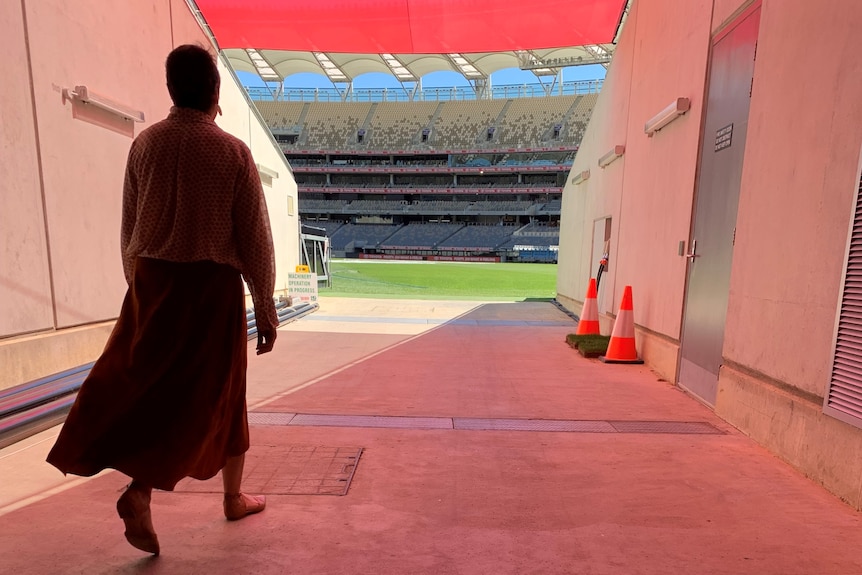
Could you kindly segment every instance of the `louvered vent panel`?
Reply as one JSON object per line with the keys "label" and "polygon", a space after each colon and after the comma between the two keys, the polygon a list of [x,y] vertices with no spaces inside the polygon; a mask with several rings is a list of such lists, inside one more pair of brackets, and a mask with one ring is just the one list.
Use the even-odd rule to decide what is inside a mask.
{"label": "louvered vent panel", "polygon": [[860,181],[860,190],[856,200],[856,211],[851,235],[847,267],[844,280],[844,290],[838,325],[836,347],[831,380],[824,411],[854,425],[862,427],[862,204],[859,199],[862,195],[862,181]]}

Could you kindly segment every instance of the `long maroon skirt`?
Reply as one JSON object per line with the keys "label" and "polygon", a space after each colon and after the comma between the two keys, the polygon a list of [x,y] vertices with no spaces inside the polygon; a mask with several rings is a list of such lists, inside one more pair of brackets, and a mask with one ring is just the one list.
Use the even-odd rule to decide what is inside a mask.
{"label": "long maroon skirt", "polygon": [[124,300],[120,316],[103,352],[85,380],[47,461],[65,473],[90,476],[110,467],[157,489],[172,490],[178,481],[187,476],[203,480],[214,476],[225,464],[227,457],[242,455],[249,447],[246,401],[247,328],[241,274],[232,267],[211,262],[178,263],[138,257],[131,285]]}

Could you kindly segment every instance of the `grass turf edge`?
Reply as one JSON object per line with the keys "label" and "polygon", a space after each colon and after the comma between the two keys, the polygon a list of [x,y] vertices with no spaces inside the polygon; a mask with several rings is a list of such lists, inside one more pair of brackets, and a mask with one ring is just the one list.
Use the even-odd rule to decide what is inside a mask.
{"label": "grass turf edge", "polygon": [[605,354],[610,340],[610,336],[606,336],[595,334],[584,335],[572,334],[566,335],[566,343],[585,357],[592,358],[598,357]]}

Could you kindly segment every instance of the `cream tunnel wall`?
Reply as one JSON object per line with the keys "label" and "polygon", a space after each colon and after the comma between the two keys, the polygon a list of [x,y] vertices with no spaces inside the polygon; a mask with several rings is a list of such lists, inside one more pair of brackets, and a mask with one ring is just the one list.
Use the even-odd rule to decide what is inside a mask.
{"label": "cream tunnel wall", "polygon": [[[634,0],[563,196],[557,299],[578,314],[590,276],[595,276],[595,223],[611,220],[610,266],[603,278],[600,296],[603,333],[609,333],[625,285],[633,285],[637,348],[658,377],[682,385],[679,367],[685,352],[690,262],[678,253],[681,240],[688,252],[696,235],[697,192],[704,180],[700,154],[727,153],[719,144],[720,130],[707,129],[711,72],[722,72],[714,62],[718,43],[749,15],[760,10],[754,46],[753,78],[747,85],[747,119],[734,127],[734,145],[743,145],[735,228],[726,240],[732,257],[725,293],[726,309],[715,393],[708,401],[719,415],[855,507],[862,508],[862,422],[824,413],[836,351],[836,318],[842,308],[842,285],[859,182],[862,141],[862,79],[857,55],[862,51],[862,3],[839,0],[825,7],[803,0],[694,0],[682,3],[671,0]],[[677,98],[690,98],[691,109],[650,138],[644,132],[644,124]],[[603,169],[597,161],[616,145],[625,145],[625,154]],[[570,180],[587,169],[591,177],[575,186]]]}
{"label": "cream tunnel wall", "polygon": [[[625,285],[633,285],[639,351],[666,379],[672,379],[676,368],[681,312],[685,281],[685,260],[677,255],[678,242],[688,237],[691,214],[710,30],[711,2],[706,0],[687,2],[672,9],[655,0],[634,1],[602,90],[570,174],[590,170],[590,178],[578,185],[568,182],[563,194],[558,296],[563,303],[577,312],[590,276],[594,277],[597,263],[592,261],[594,222],[611,217],[609,272],[602,277],[600,313],[615,314]],[[691,97],[692,110],[651,139],[644,134],[644,123],[678,97]],[[598,167],[598,159],[618,145],[625,145],[625,154],[605,168]],[[603,324],[608,334],[611,322],[606,318]],[[652,337],[642,337],[647,329]]]}
{"label": "cream tunnel wall", "polygon": [[[119,251],[121,194],[126,156],[134,134],[166,116],[171,104],[165,85],[164,59],[173,47],[186,43],[211,44],[184,0],[139,0],[112,4],[109,8],[97,0],[28,0],[0,3],[0,23],[4,32],[0,40],[5,55],[7,80],[0,85],[0,187],[0,372],[0,389],[93,361],[100,354],[126,291]],[[219,125],[248,144],[257,162],[279,173],[265,191],[273,226],[279,274],[277,288],[284,288],[286,275],[298,261],[298,214],[288,215],[288,204],[296,205],[296,185],[285,160],[230,72],[221,66],[223,115]],[[91,92],[144,114],[145,123],[130,122],[75,101],[64,101],[62,91],[82,85]]]}
{"label": "cream tunnel wall", "polygon": [[299,221],[297,185],[287,161],[233,71],[224,64],[224,59],[220,58],[218,63],[222,84],[219,102],[224,114],[216,118],[216,123],[226,131],[242,139],[248,145],[261,172],[276,254],[276,293],[287,295],[288,283],[287,274],[293,271],[299,262]]}

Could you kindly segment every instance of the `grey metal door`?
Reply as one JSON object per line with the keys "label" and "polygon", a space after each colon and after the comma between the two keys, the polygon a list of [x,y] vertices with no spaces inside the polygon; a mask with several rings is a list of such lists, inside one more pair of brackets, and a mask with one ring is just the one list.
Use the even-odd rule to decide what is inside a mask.
{"label": "grey metal door", "polygon": [[714,405],[724,337],[734,239],[758,33],[760,10],[758,6],[744,14],[714,40],[710,66],[705,122],[700,153],[692,235],[689,244],[687,287],[681,338],[681,357],[678,383],[709,405]]}

